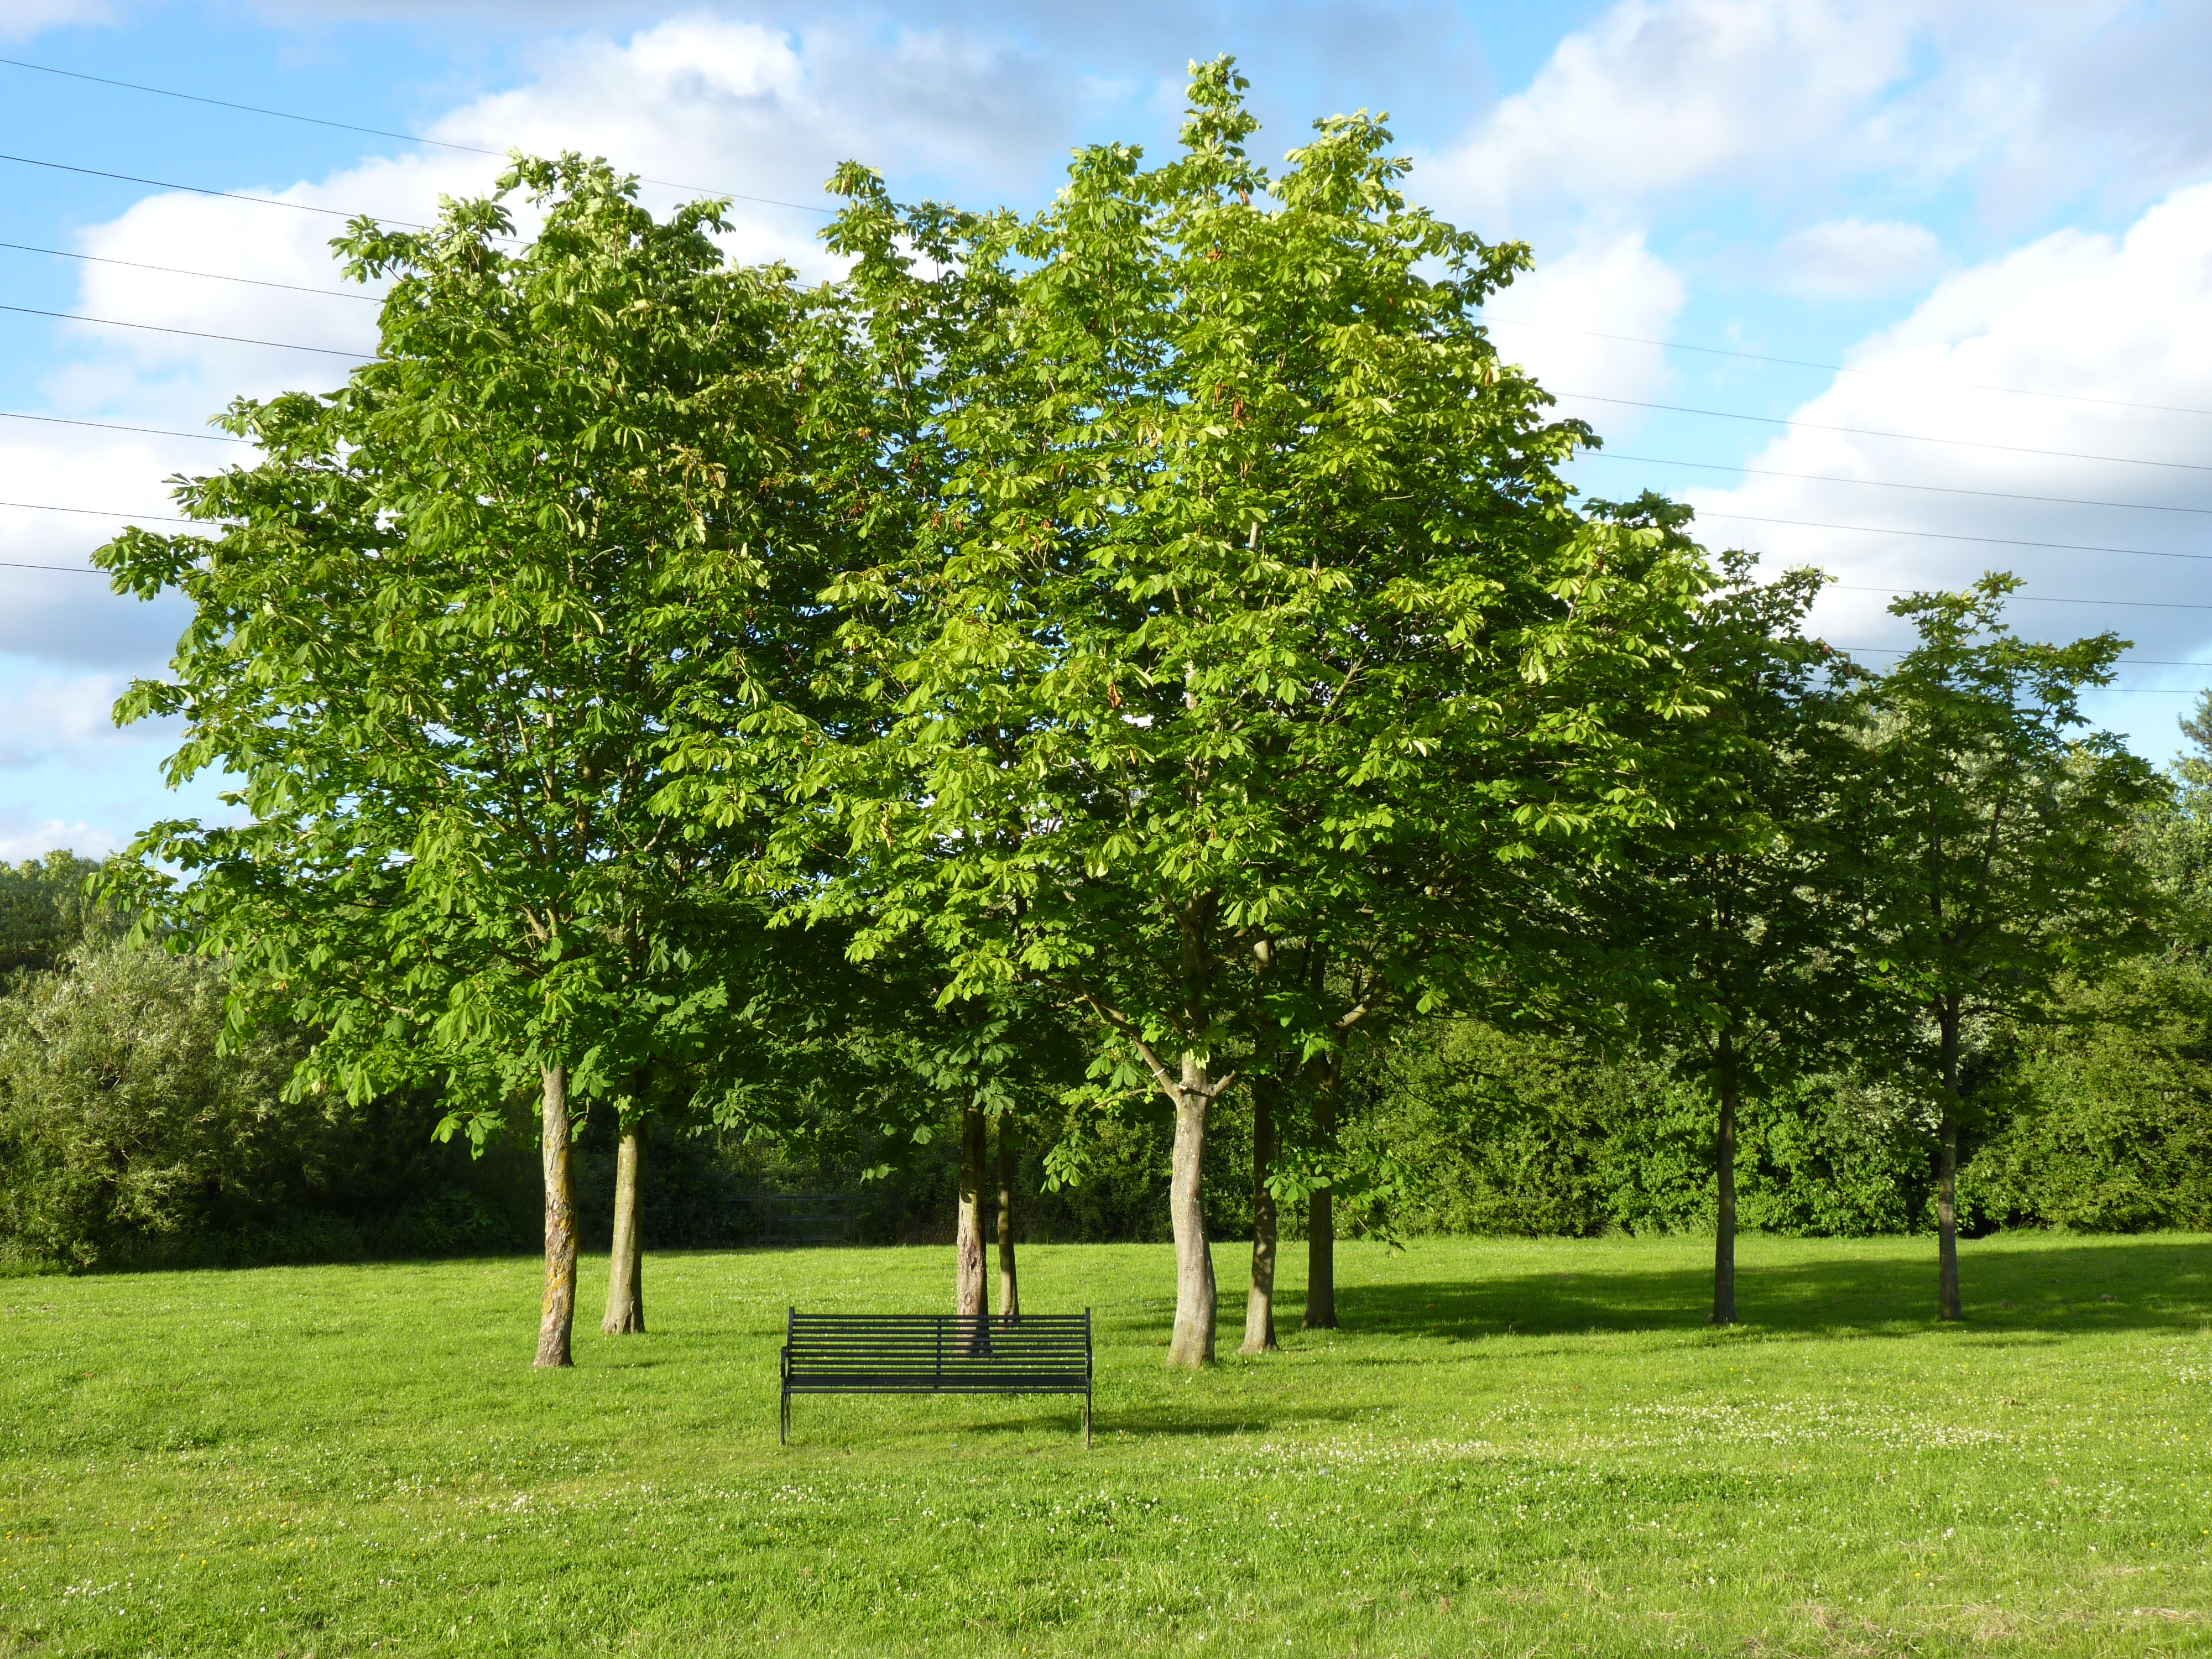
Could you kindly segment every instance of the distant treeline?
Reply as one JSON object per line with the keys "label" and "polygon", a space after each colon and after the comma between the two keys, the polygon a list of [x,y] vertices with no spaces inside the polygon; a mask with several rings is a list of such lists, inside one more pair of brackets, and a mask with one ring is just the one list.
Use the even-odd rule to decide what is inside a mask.
{"label": "distant treeline", "polygon": [[[434,1139],[444,1108],[433,1091],[390,1095],[356,1106],[329,1094],[288,1101],[285,1087],[306,1036],[256,1035],[238,1054],[218,1054],[224,986],[219,965],[127,944],[117,921],[85,908],[88,861],[58,853],[0,874],[0,1262],[18,1270],[213,1265],[524,1251],[537,1248],[542,1189],[532,1148],[504,1139],[472,1158],[465,1141]],[[1709,1231],[1713,1224],[1713,1103],[1660,1058],[1609,1053],[1572,1036],[1512,1033],[1464,1021],[1408,1028],[1407,1041],[1369,1051],[1346,1083],[1348,1154],[1393,1171],[1343,1223],[1391,1235]],[[2129,962],[2070,993],[2058,1019],[1990,1044],[1994,1104],[1961,1180],[1966,1227],[2061,1226],[2092,1231],[2212,1227],[2212,974],[2179,955]],[[1863,1236],[1932,1227],[1934,1115],[1891,1082],[1863,1080],[1844,1068],[1747,1103],[1736,1160],[1741,1222],[1752,1229],[1796,1235]],[[950,1111],[944,1133],[922,1145],[873,1143],[850,1124],[842,1161],[794,1160],[785,1148],[715,1133],[667,1134],[656,1143],[641,1206],[648,1249],[744,1246],[759,1238],[760,1194],[834,1193],[857,1242],[950,1242],[959,1152]],[[1170,1123],[1139,1110],[1097,1130],[1081,1185],[1045,1190],[1042,1134],[1017,1159],[1016,1229],[1024,1240],[1153,1241],[1166,1237]],[[1250,1136],[1230,1122],[1209,1143],[1208,1213],[1216,1237],[1236,1238],[1252,1227]],[[603,1244],[611,1224],[617,1125],[605,1111],[588,1116],[579,1141],[582,1231]],[[1285,1231],[1296,1237],[1304,1211],[1291,1206]]]}

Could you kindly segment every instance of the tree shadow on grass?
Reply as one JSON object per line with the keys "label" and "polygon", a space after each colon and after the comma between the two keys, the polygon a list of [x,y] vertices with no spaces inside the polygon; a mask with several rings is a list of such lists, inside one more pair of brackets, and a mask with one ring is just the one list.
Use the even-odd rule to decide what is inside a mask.
{"label": "tree shadow on grass", "polygon": [[[2154,1237],[2130,1241],[2067,1240],[2027,1249],[1962,1251],[1961,1275],[1966,1330],[2033,1341],[2119,1331],[2198,1332],[2212,1322],[2212,1240]],[[1539,1335],[1705,1329],[1711,1301],[1711,1268],[1654,1270],[1607,1267],[1481,1279],[1338,1285],[1338,1303],[1347,1332],[1465,1340],[1504,1334]],[[1738,1263],[1738,1320],[1748,1329],[1766,1335],[1905,1334],[1935,1326],[1936,1245],[1930,1238],[1924,1260],[1852,1257],[1778,1264]]]}

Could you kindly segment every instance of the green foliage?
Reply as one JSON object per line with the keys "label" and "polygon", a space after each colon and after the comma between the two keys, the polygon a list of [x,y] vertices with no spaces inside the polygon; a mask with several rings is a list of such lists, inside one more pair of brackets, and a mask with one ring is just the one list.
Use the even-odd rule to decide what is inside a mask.
{"label": "green foliage", "polygon": [[[1007,298],[928,388],[957,461],[943,508],[886,562],[842,579],[843,642],[884,720],[872,743],[824,746],[814,775],[844,844],[846,870],[821,908],[867,908],[864,947],[917,928],[947,956],[957,994],[1042,976],[1153,1055],[1240,1050],[1267,1014],[1301,1045],[1331,1045],[1344,1006],[1264,988],[1252,966],[1255,942],[1309,937],[1401,975],[1414,959],[1494,949],[1481,899],[1545,838],[1632,811],[1638,792],[1609,734],[1613,719],[1684,695],[1650,635],[1702,581],[1698,568],[1653,533],[1580,519],[1553,470],[1586,434],[1543,419],[1544,394],[1497,360],[1476,309],[1527,258],[1518,246],[1492,248],[1403,203],[1386,131],[1364,118],[1325,122],[1279,180],[1246,159],[1241,84],[1222,63],[1198,71],[1181,155],[1149,172],[1122,146],[1083,151],[1057,204],[1026,226],[978,221],[963,252],[970,269],[1007,268]],[[879,267],[899,222],[871,208],[841,233]],[[809,858],[822,825],[809,818],[791,832]]]}
{"label": "green foliage", "polygon": [[503,201],[449,204],[435,229],[403,234],[361,221],[341,243],[354,276],[391,279],[380,352],[337,394],[234,404],[228,425],[263,447],[259,463],[182,485],[183,512],[214,527],[171,537],[133,530],[98,556],[130,592],[181,591],[195,609],[167,679],[137,684],[119,707],[123,717],[181,716],[186,732],[171,776],[225,769],[238,825],[157,824],[132,849],[187,872],[173,888],[143,866],[137,885],[190,946],[233,962],[233,1030],[289,1018],[317,1033],[301,1082],[362,1099],[441,1072],[476,1132],[495,1127],[500,1098],[544,1066],[574,1067],[582,1095],[622,1094],[670,1022],[690,1022],[702,986],[690,957],[714,945],[718,913],[694,890],[719,884],[733,851],[704,844],[656,808],[668,744],[690,719],[772,718],[792,638],[781,626],[813,586],[805,551],[787,537],[790,370],[777,354],[791,303],[785,273],[732,270],[711,237],[725,225],[714,204],[692,204],[659,222],[634,202],[635,182],[574,157],[519,163],[500,183],[544,212],[539,234],[513,251]]}
{"label": "green foliage", "polygon": [[[1389,1149],[1417,1175],[1388,1219],[1404,1234],[1459,1233],[1589,1236],[1608,1231],[1710,1233],[1714,1224],[1715,1109],[1710,1091],[1660,1057],[1614,1054],[1572,1037],[1512,1034],[1473,1021],[1453,1021],[1425,1039],[1379,1048],[1355,1075],[1348,1143],[1359,1152]],[[1744,1103],[1735,1162],[1741,1223],[1752,1230],[1792,1235],[1850,1237],[1910,1231],[1925,1224],[1931,1126],[1925,1114],[1892,1087],[1812,1073]]]}
{"label": "green foliage", "polygon": [[2058,647],[2022,641],[2002,619],[2002,603],[2018,580],[1991,574],[1966,593],[1914,594],[1891,607],[1915,624],[1920,642],[1863,692],[1867,750],[1852,825],[1865,863],[1865,948],[1878,975],[1924,1022],[1924,1041],[1911,1042],[1907,1022],[1895,1022],[1904,1053],[1953,1115],[1972,1116],[1963,1061],[1976,1015],[2002,1022],[2032,1016],[2060,974],[2152,946],[2157,895],[2128,842],[2129,830],[2165,792],[2162,779],[2108,732],[2076,736],[2081,690],[2106,684],[2124,642],[2109,633]]}
{"label": "green foliage", "polygon": [[2036,1223],[2101,1232],[2212,1226],[2212,971],[2201,961],[2152,959],[2125,963],[2095,982],[2069,987],[2059,1023],[2024,1034],[2023,1054],[2005,1091],[2005,1116],[1978,1153],[1961,1185],[1961,1201],[1995,1225]]}
{"label": "green foliage", "polygon": [[18,973],[48,971],[59,968],[88,938],[122,931],[113,913],[101,911],[88,896],[87,886],[101,866],[58,848],[39,860],[24,861],[11,868],[0,864],[0,985]]}
{"label": "green foliage", "polygon": [[225,980],[221,963],[109,942],[86,945],[62,970],[33,977],[0,1001],[0,1257],[80,1268],[184,1261],[246,1261],[511,1247],[527,1238],[528,1194],[494,1184],[501,1170],[459,1170],[428,1141],[435,1101],[407,1097],[356,1103],[332,1096],[290,1099],[284,1086],[307,1042],[300,1033],[262,1031],[223,1052]]}

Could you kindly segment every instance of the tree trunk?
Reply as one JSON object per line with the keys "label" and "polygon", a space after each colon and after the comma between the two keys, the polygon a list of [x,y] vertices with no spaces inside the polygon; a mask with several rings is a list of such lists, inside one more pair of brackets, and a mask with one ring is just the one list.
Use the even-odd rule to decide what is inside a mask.
{"label": "tree trunk", "polygon": [[641,1115],[624,1128],[618,1145],[608,1297],[602,1331],[610,1335],[643,1334],[646,1329],[642,1303],[640,1192],[646,1149],[646,1121]]}
{"label": "tree trunk", "polygon": [[1939,1321],[1957,1322],[1963,1320],[1960,1284],[1957,1243],[1956,1176],[1958,1164],[1959,1127],[1947,1111],[1941,1126],[1938,1201],[1939,1241]]}
{"label": "tree trunk", "polygon": [[[1303,1327],[1309,1329],[1334,1329],[1339,1326],[1334,1291],[1334,1277],[1333,1190],[1327,1187],[1315,1188],[1309,1200],[1309,1261],[1307,1299]],[[1314,1126],[1316,1143],[1327,1152],[1333,1151],[1337,1115],[1337,1087],[1341,1077],[1341,1058],[1332,1055],[1316,1094]]]}
{"label": "tree trunk", "polygon": [[1734,1324],[1737,1320],[1735,1300],[1735,1235],[1737,1222],[1735,1171],[1739,1083],[1732,1043],[1725,1034],[1721,1037],[1719,1058],[1719,1120],[1717,1153],[1717,1197],[1713,1305],[1709,1322],[1717,1326]]}
{"label": "tree trunk", "polygon": [[1939,1015],[1944,1088],[1940,1127],[1939,1179],[1937,1201],[1939,1231],[1939,1322],[1958,1322],[1963,1320],[1958,1267],[1956,1187],[1959,1146],[1959,1126],[1956,1109],[1959,1100],[1960,1060],[1959,1015],[1947,1008]]}
{"label": "tree trunk", "polygon": [[1267,1184],[1277,1146],[1278,1134],[1270,1087],[1255,1082],[1254,1091],[1254,1202],[1255,1221],[1250,1284],[1242,1353],[1253,1356],[1279,1349],[1273,1309],[1279,1232],[1275,1199]]}
{"label": "tree trunk", "polygon": [[544,1190],[545,1287],[535,1366],[565,1367],[572,1364],[571,1340],[575,1306],[578,1251],[571,1188],[572,1151],[568,1074],[563,1066],[543,1067],[542,1154]]}
{"label": "tree trunk", "polygon": [[1000,1320],[1008,1325],[1019,1322],[1020,1311],[1012,1204],[1016,1164],[1016,1144],[1010,1116],[1000,1116],[998,1138],[998,1192],[997,1225],[1000,1291]]}
{"label": "tree trunk", "polygon": [[1177,1269],[1176,1310],[1168,1361],[1171,1366],[1198,1368],[1213,1364],[1218,1310],[1217,1291],[1202,1203],[1202,1163],[1210,1089],[1206,1066],[1194,1053],[1182,1055],[1182,1084],[1176,1095],[1176,1127],[1173,1147],[1170,1209]]}
{"label": "tree trunk", "polygon": [[988,1340],[981,1326],[988,1316],[983,1206],[987,1179],[987,1121],[981,1108],[970,1105],[962,1115],[956,1266],[956,1315],[977,1322],[967,1328],[969,1344],[973,1346]]}

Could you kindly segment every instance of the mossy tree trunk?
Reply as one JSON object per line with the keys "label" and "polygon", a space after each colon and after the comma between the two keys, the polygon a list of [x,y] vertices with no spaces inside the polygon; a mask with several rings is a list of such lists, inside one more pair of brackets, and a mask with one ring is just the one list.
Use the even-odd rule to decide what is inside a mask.
{"label": "mossy tree trunk", "polygon": [[1719,1113],[1717,1158],[1717,1193],[1713,1305],[1709,1322],[1717,1326],[1736,1323],[1735,1290],[1735,1235],[1737,1221],[1735,1170],[1739,1084],[1735,1056],[1731,1038],[1725,1031],[1719,1038],[1717,1073]]}
{"label": "mossy tree trunk", "polygon": [[1010,1115],[1000,1116],[997,1140],[998,1200],[996,1218],[1000,1287],[1000,1319],[1009,1325],[1019,1321],[1020,1310],[1013,1218],[1013,1194],[1017,1151],[1014,1130]]}
{"label": "mossy tree trunk", "polygon": [[1170,1186],[1170,1218],[1176,1252],[1177,1292],[1176,1315],[1168,1358],[1170,1366],[1196,1369],[1212,1364],[1215,1357],[1218,1297],[1202,1200],[1202,1170],[1207,1112],[1214,1091],[1206,1061],[1196,1053],[1182,1055],[1181,1077],[1175,1096],[1176,1112]]}
{"label": "mossy tree trunk", "polygon": [[[1332,1188],[1325,1186],[1316,1188],[1309,1198],[1309,1281],[1304,1328],[1332,1330],[1339,1326],[1334,1291],[1334,1226]],[[1341,1076],[1341,1058],[1332,1055],[1316,1088],[1314,1106],[1314,1129],[1316,1144],[1332,1152],[1337,1127],[1338,1091]]]}
{"label": "mossy tree trunk", "polygon": [[1273,1085],[1255,1080],[1254,1093],[1254,1232],[1251,1273],[1242,1353],[1256,1356],[1279,1348],[1273,1315],[1274,1283],[1279,1249],[1279,1230],[1276,1200],[1268,1183],[1278,1141]]}
{"label": "mossy tree trunk", "polygon": [[643,1334],[646,1328],[642,1302],[641,1270],[641,1192],[647,1146],[647,1120],[641,1115],[624,1126],[617,1149],[608,1297],[602,1331],[612,1335]]}
{"label": "mossy tree trunk", "polygon": [[1945,1000],[1937,1009],[1941,1048],[1942,1091],[1937,1203],[1939,1231],[1939,1320],[1945,1322],[1963,1320],[1958,1256],[1956,1185],[1960,1149],[1960,1054],[1961,1009],[1957,999]]}
{"label": "mossy tree trunk", "polygon": [[956,1313],[963,1320],[975,1321],[968,1340],[972,1343],[982,1340],[982,1324],[988,1314],[983,1210],[987,1187],[987,1119],[980,1106],[970,1104],[962,1112],[956,1250]]}
{"label": "mossy tree trunk", "polygon": [[542,1068],[542,1157],[544,1191],[545,1285],[535,1365],[541,1367],[566,1367],[572,1364],[571,1341],[576,1297],[578,1250],[572,1192],[573,1155],[567,1069],[556,1065]]}

